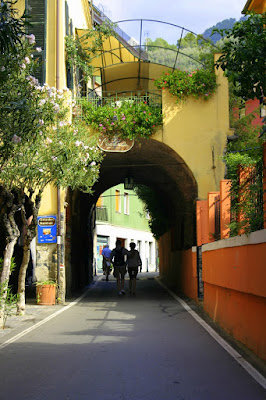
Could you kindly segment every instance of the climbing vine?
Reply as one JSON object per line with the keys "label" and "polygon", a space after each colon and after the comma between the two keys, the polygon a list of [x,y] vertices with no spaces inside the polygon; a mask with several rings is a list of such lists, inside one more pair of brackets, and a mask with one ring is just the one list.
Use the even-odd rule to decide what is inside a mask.
{"label": "climbing vine", "polygon": [[262,176],[263,166],[262,143],[258,138],[260,126],[254,126],[250,123],[254,117],[254,113],[232,122],[232,126],[234,127],[236,140],[228,143],[227,151],[224,157],[227,169],[227,178],[231,180],[231,188],[230,192],[231,198],[231,222],[229,226],[230,230],[230,235],[234,236],[239,234],[239,232],[248,233],[261,229],[263,225],[263,193]]}
{"label": "climbing vine", "polygon": [[112,35],[115,36],[114,28],[115,24],[105,21],[102,24],[87,30],[82,36],[76,35],[77,36],[69,35],[65,37],[65,46],[67,67],[73,69],[76,93],[78,95],[80,85],[83,81],[87,83],[90,79],[94,70],[92,63],[92,59],[101,53],[103,49],[103,44],[106,39]]}
{"label": "climbing vine", "polygon": [[159,196],[151,188],[144,185],[137,184],[139,185],[135,185],[134,189],[139,199],[143,201],[144,205],[145,211],[149,213],[149,224],[151,231],[157,241],[164,233],[168,231],[171,225],[170,221],[171,219],[169,213],[169,208],[165,206],[164,198]]}

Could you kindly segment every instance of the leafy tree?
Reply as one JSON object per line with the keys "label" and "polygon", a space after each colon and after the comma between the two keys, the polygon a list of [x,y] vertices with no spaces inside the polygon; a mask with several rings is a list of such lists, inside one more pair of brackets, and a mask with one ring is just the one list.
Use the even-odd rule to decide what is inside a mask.
{"label": "leafy tree", "polygon": [[222,37],[226,37],[222,45],[221,50],[222,54],[216,64],[216,68],[221,67],[230,81],[234,83],[234,91],[236,95],[246,99],[260,98],[265,96],[265,88],[266,80],[265,76],[266,64],[265,58],[266,50],[266,32],[265,28],[266,20],[266,14],[251,14],[247,20],[237,22],[232,29],[215,29],[214,32],[218,32]]}
{"label": "leafy tree", "polygon": [[[227,177],[232,180],[231,195],[232,200],[231,211],[232,216],[230,225],[231,235],[237,235],[241,228],[247,233],[261,228],[263,221],[263,206],[259,200],[262,195],[262,148],[258,138],[260,127],[255,127],[250,124],[255,115],[250,115],[233,121],[232,126],[235,130],[236,141],[228,143],[226,154],[224,158],[227,166]],[[238,107],[243,100],[265,97],[265,71],[266,33],[265,28],[266,14],[258,15],[251,14],[248,18],[238,22],[230,29],[215,29],[223,38],[220,50],[222,54],[216,64],[216,68],[221,67],[224,71],[229,80],[231,113],[235,112],[233,107]],[[239,178],[239,172],[242,168],[249,172],[241,184]],[[242,220],[238,219],[241,213]]]}
{"label": "leafy tree", "polygon": [[212,41],[215,45],[222,37],[222,35],[218,32],[213,33],[214,30],[225,30],[232,29],[235,23],[236,23],[236,19],[232,18],[228,19],[226,19],[209,28],[204,31],[202,35],[204,38],[212,40]]}
{"label": "leafy tree", "polygon": [[0,310],[0,320],[3,321],[5,300],[10,272],[11,259],[16,241],[20,234],[19,227],[16,222],[16,215],[20,213],[25,229],[24,257],[20,270],[18,310],[23,313],[25,308],[25,275],[28,263],[30,241],[36,234],[37,216],[43,190],[49,183],[63,187],[77,188],[88,193],[98,176],[99,163],[102,156],[89,132],[88,127],[80,122],[75,125],[68,121],[70,94],[66,91],[58,91],[45,85],[41,87],[33,75],[35,64],[31,56],[36,38],[32,35],[25,35],[19,38],[19,44],[14,52],[4,51],[0,60],[0,110],[0,217],[5,236],[6,245],[3,254],[3,264],[0,279],[4,294],[1,299]]}
{"label": "leafy tree", "polygon": [[158,38],[153,41],[150,38],[146,39],[146,51],[150,60],[150,61],[171,67],[191,72],[192,71],[206,66],[206,62],[212,59],[212,68],[213,66],[213,46],[211,41],[207,41],[200,35],[195,35],[189,32],[184,38],[178,40],[177,45],[171,45],[162,38]]}
{"label": "leafy tree", "polygon": [[[227,169],[227,177],[232,183],[230,192],[231,198],[231,215],[230,232],[231,236],[237,235],[241,231],[248,233],[262,228],[263,224],[263,204],[260,200],[262,197],[262,150],[261,141],[258,137],[261,126],[254,126],[250,123],[254,118],[254,114],[250,114],[239,119],[232,118],[231,125],[235,132],[235,140],[228,143],[224,159]],[[240,183],[239,175],[241,170],[246,170],[247,172]],[[242,218],[238,218],[241,214]]]}
{"label": "leafy tree", "polygon": [[18,19],[18,12],[14,7],[18,0],[7,0],[3,1],[1,0],[0,7],[0,54],[11,52],[16,53],[21,46],[25,31],[25,26],[29,24],[28,21],[28,16],[26,12],[22,15],[22,17]]}
{"label": "leafy tree", "polygon": [[135,185],[134,189],[138,197],[144,204],[145,211],[149,213],[150,218],[149,219],[149,226],[154,236],[157,240],[166,232],[168,231],[171,225],[171,218],[169,214],[169,208],[165,204],[164,198],[161,195],[161,197],[149,187],[142,185]]}

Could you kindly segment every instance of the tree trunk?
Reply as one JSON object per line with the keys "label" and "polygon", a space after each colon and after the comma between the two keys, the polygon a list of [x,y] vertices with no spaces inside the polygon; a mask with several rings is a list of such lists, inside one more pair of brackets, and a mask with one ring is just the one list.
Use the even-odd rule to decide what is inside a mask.
{"label": "tree trunk", "polygon": [[13,254],[15,245],[19,236],[20,236],[20,232],[15,220],[15,214],[23,202],[23,196],[18,192],[10,192],[1,187],[1,211],[3,224],[5,228],[6,234],[6,246],[4,251],[3,264],[1,272],[0,281],[1,286],[0,307],[0,327],[4,325],[5,302],[7,294],[7,289],[10,275],[11,271],[11,261]]}
{"label": "tree trunk", "polygon": [[17,315],[24,315],[25,313],[25,284],[26,274],[30,258],[30,241],[29,243],[26,239],[23,248],[23,257],[21,265],[19,270],[18,283],[18,288],[17,295],[18,293],[17,308]]}
{"label": "tree trunk", "polygon": [[18,238],[18,236],[16,236],[12,241],[7,244],[4,252],[3,267],[0,280],[1,286],[1,293],[2,291],[0,298],[0,327],[3,327],[4,325],[5,302],[7,293],[7,290],[10,273],[11,259],[14,251],[14,247]]}
{"label": "tree trunk", "polygon": [[25,291],[25,282],[26,274],[30,258],[30,244],[33,239],[36,235],[37,221],[38,212],[40,207],[41,197],[42,190],[40,190],[38,195],[36,195],[35,200],[36,201],[32,200],[33,195],[33,191],[30,191],[30,195],[28,199],[28,204],[30,211],[31,216],[27,220],[26,211],[24,205],[21,208],[21,215],[24,227],[25,233],[23,251],[23,256],[22,263],[20,267],[18,281],[18,287],[17,314],[20,315],[24,315],[26,306]]}

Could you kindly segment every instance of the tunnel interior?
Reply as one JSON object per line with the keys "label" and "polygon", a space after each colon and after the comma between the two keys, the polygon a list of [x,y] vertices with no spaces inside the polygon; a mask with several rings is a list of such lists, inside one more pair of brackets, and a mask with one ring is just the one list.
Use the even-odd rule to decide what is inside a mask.
{"label": "tunnel interior", "polygon": [[195,244],[195,203],[197,196],[197,184],[193,175],[183,159],[173,150],[166,145],[153,139],[141,139],[136,142],[130,151],[124,152],[106,152],[101,166],[99,179],[93,188],[93,194],[88,194],[77,191],[68,191],[67,201],[68,205],[66,216],[66,271],[67,293],[71,293],[91,282],[93,278],[93,231],[95,227],[95,205],[100,195],[106,190],[120,183],[124,183],[125,178],[132,178],[135,184],[140,184],[150,187],[158,197],[167,211],[168,224],[171,235],[170,252],[189,248]]}

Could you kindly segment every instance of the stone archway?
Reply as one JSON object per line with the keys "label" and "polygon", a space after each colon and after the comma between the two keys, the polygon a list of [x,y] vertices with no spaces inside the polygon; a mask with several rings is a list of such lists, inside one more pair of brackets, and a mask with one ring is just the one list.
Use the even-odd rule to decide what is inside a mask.
{"label": "stone archway", "polygon": [[66,243],[66,270],[68,293],[70,288],[74,290],[86,285],[93,277],[93,231],[95,220],[95,205],[99,195],[109,188],[125,181],[126,177],[130,176],[136,184],[142,184],[150,187],[163,201],[168,212],[171,239],[167,251],[181,251],[192,247],[195,243],[195,203],[197,196],[197,182],[185,162],[176,152],[166,145],[153,139],[148,140],[140,139],[131,150],[125,153],[106,153],[101,167],[99,180],[93,187],[93,196],[76,191],[68,193],[68,209]]}

